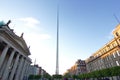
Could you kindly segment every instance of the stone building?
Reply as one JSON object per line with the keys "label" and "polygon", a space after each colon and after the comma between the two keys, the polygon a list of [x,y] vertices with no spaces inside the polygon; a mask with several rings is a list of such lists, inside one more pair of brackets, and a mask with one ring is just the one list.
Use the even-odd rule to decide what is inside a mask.
{"label": "stone building", "polygon": [[0,24],[0,80],[20,80],[27,79],[27,78],[29,75],[29,68],[31,63],[31,59],[28,57],[30,54],[29,48],[27,47],[26,43],[23,38],[23,33],[20,37],[15,34],[12,29],[10,29],[8,25],[10,22],[10,20],[7,24],[1,23]]}
{"label": "stone building", "polygon": [[69,69],[67,71],[65,74],[68,73],[71,75],[77,75],[82,74],[87,72],[85,60],[78,59],[80,60],[77,60],[75,64]]}
{"label": "stone building", "polygon": [[76,70],[77,68],[76,72],[76,75],[83,74],[87,72],[85,60],[83,60],[79,59],[76,63],[77,67]]}
{"label": "stone building", "polygon": [[97,51],[93,54],[87,59],[86,60],[87,68],[88,72],[93,72],[91,71],[99,70],[112,67],[116,66],[120,66],[120,25],[118,25],[113,31],[114,38],[110,41]]}

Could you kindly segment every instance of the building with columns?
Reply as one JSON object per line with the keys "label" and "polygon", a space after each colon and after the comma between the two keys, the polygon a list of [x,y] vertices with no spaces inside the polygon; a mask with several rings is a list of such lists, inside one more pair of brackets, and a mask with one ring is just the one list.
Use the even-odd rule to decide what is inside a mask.
{"label": "building with columns", "polygon": [[104,45],[104,46],[94,53],[87,59],[86,60],[87,68],[88,72],[93,72],[91,71],[99,70],[112,67],[116,66],[120,66],[120,24],[118,25],[117,25],[115,29],[113,31],[114,38]]}
{"label": "building with columns", "polygon": [[7,24],[1,23],[0,24],[0,80],[23,80],[27,79],[27,78],[29,75],[29,68],[31,63],[31,59],[28,57],[30,54],[29,48],[28,48],[24,39],[23,38],[23,33],[20,37],[15,34],[12,29],[10,29],[8,25],[10,22],[10,20]]}

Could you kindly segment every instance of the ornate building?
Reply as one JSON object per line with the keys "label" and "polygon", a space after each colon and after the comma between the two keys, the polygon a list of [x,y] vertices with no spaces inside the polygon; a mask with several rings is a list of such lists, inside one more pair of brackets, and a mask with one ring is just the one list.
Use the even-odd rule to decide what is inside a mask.
{"label": "ornate building", "polygon": [[79,59],[76,63],[77,66],[76,75],[83,74],[87,72],[85,60],[83,60]]}
{"label": "ornate building", "polygon": [[75,64],[69,69],[67,71],[65,74],[68,73],[71,75],[77,75],[82,74],[87,72],[86,65],[85,61],[80,59],[78,60],[77,60]]}
{"label": "ornate building", "polygon": [[20,37],[15,34],[12,29],[10,29],[8,25],[10,22],[10,21],[6,24],[5,24],[1,22],[0,25],[0,80],[22,80],[28,77],[29,75],[29,68],[31,63],[31,59],[28,57],[30,54],[29,48],[27,47],[26,43],[23,38],[23,33]]}
{"label": "ornate building", "polygon": [[107,68],[113,67],[116,66],[120,66],[120,25],[118,25],[114,30],[113,32],[114,38],[106,44],[92,55],[87,59],[86,60],[87,68],[88,72],[89,72],[102,69]]}

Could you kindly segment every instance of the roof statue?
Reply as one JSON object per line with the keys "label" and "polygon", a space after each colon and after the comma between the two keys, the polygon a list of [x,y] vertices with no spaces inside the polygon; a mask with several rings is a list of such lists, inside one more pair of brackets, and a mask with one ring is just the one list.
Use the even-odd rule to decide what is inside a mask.
{"label": "roof statue", "polygon": [[5,25],[4,21],[0,21],[0,26],[1,28],[4,24]]}
{"label": "roof statue", "polygon": [[30,46],[27,48],[30,49]]}
{"label": "roof statue", "polygon": [[20,37],[23,38],[24,33],[22,33]]}
{"label": "roof statue", "polygon": [[8,26],[11,22],[11,20],[9,20],[5,25],[4,21],[0,21],[0,28],[4,26]]}
{"label": "roof statue", "polygon": [[7,27],[11,22],[11,20],[9,20],[6,24]]}

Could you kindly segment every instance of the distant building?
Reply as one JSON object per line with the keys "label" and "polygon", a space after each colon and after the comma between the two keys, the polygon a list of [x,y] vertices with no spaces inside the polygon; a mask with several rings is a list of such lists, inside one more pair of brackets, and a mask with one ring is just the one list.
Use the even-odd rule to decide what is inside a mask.
{"label": "distant building", "polygon": [[76,75],[77,69],[77,65],[75,64],[69,69],[67,70],[69,70],[69,74],[72,75]]}
{"label": "distant building", "polygon": [[82,74],[87,72],[85,60],[83,60],[79,59],[76,63],[77,66],[76,75]]}
{"label": "distant building", "polygon": [[116,66],[120,66],[120,25],[118,25],[113,31],[114,38],[110,41],[97,51],[93,54],[87,59],[86,58],[87,68],[88,72],[93,72],[91,71],[99,70],[112,67]]}
{"label": "distant building", "polygon": [[42,68],[37,65],[31,65],[30,68],[30,75],[41,75],[41,70]]}
{"label": "distant building", "polygon": [[30,68],[29,72],[31,76],[32,75],[37,75],[36,71],[36,67],[33,65],[31,65]]}
{"label": "distant building", "polygon": [[78,59],[80,60],[76,61],[76,62],[70,69],[69,68],[65,74],[68,73],[71,75],[77,75],[82,74],[87,72],[86,69],[86,64],[84,60]]}
{"label": "distant building", "polygon": [[31,65],[30,68],[30,72],[29,70],[31,76],[32,75],[39,75],[44,76],[42,75],[49,74],[43,69],[41,69],[43,68],[38,66],[40,65]]}
{"label": "distant building", "polygon": [[26,80],[29,75],[29,68],[31,63],[31,59],[28,57],[30,54],[29,48],[28,48],[24,39],[23,38],[23,33],[20,37],[15,34],[12,29],[10,29],[8,25],[10,22],[10,21],[6,24],[5,24],[2,22],[0,22],[0,80],[23,80],[23,78],[26,78]]}

